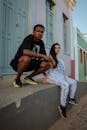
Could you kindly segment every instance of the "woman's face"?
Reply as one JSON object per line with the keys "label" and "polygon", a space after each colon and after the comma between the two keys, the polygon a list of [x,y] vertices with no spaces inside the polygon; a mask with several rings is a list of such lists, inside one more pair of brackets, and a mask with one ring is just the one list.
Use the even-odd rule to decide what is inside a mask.
{"label": "woman's face", "polygon": [[56,55],[59,54],[60,50],[60,45],[55,45],[55,51]]}

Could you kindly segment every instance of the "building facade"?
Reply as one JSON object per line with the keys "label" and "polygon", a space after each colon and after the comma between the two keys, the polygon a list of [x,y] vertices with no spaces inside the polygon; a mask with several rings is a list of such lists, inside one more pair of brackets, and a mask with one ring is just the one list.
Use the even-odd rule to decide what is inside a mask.
{"label": "building facade", "polygon": [[32,33],[33,26],[36,24],[42,24],[44,25],[46,29],[43,39],[44,40],[47,51],[48,52],[51,46],[54,42],[59,42],[61,45],[61,55],[65,62],[66,68],[66,73],[69,75],[71,75],[71,67],[73,63],[71,59],[72,41],[73,41],[72,38],[72,14],[73,8],[76,2],[75,0],[0,0],[0,19],[1,17],[0,24],[0,75],[11,74],[15,73],[14,72],[10,66],[9,64],[11,60],[14,56],[18,48],[25,36],[26,36],[31,33]]}
{"label": "building facade", "polygon": [[73,56],[75,60],[74,59],[75,63],[75,79],[79,80],[83,80],[83,79],[87,78],[87,40],[85,36],[84,38],[84,34],[80,32],[81,31],[77,28],[74,28],[73,31],[74,37],[73,35],[74,39],[73,44],[74,42],[73,48],[74,52],[73,50],[74,54],[73,52],[74,56]]}

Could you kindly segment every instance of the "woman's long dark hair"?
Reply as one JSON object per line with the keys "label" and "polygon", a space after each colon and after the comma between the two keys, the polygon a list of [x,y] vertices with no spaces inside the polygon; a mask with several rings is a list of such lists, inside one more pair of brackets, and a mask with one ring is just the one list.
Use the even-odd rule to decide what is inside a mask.
{"label": "woman's long dark hair", "polygon": [[56,63],[56,65],[52,68],[56,68],[58,62],[55,51],[55,47],[56,45],[60,46],[60,44],[59,43],[55,43],[51,46],[50,53],[50,54]]}

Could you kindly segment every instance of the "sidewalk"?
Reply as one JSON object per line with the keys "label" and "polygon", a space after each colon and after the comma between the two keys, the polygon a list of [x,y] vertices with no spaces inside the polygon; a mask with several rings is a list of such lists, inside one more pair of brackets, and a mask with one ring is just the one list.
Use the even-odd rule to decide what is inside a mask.
{"label": "sidewalk", "polygon": [[18,103],[21,99],[22,98],[26,97],[27,96],[31,95],[39,91],[49,88],[53,87],[53,86],[52,84],[48,85],[50,84],[43,84],[41,83],[42,77],[41,80],[40,78],[38,82],[37,77],[36,78],[36,79],[38,83],[37,85],[31,85],[25,82],[27,81],[24,80],[24,76],[22,76],[22,80],[23,86],[22,88],[15,88],[12,83],[13,83],[15,76],[5,76],[1,79],[0,80],[0,108],[1,108],[12,103],[13,102],[14,102]]}
{"label": "sidewalk", "polygon": [[[0,108],[1,108],[12,103],[13,102],[14,102],[18,103],[20,100],[20,99],[30,95],[34,95],[33,94],[42,90],[43,90],[54,87],[57,85],[47,84],[43,84],[42,82],[43,78],[41,74],[41,76],[39,76],[39,80],[38,81],[38,76],[34,78],[36,79],[35,80],[39,83],[36,85],[31,85],[27,84],[25,80],[24,81],[24,77],[25,75],[22,76],[22,80],[23,86],[22,88],[14,88],[12,83],[15,77],[14,75],[10,76],[5,76],[1,79],[0,80]],[[85,87],[87,86],[86,82],[87,84],[87,80],[85,77],[85,79],[79,82],[78,81],[78,86],[79,88],[77,89],[81,89],[79,91],[79,95],[78,92],[77,90],[78,99],[80,94],[81,95],[83,92],[84,90],[85,92]],[[81,87],[85,86],[84,87],[84,88]]]}
{"label": "sidewalk", "polygon": [[78,105],[77,106],[73,106],[73,108],[71,110],[67,112],[68,118],[65,120],[61,119],[61,118],[57,121],[53,124],[55,125],[53,125],[48,129],[51,130],[87,130],[87,94],[81,98]]}
{"label": "sidewalk", "polygon": [[[25,130],[23,129],[30,130],[48,130],[48,129],[54,122],[60,118],[59,112],[57,108],[57,107],[59,103],[59,99],[60,91],[59,87],[51,84],[42,84],[41,82],[42,78],[40,77],[39,81],[37,77],[34,79],[37,80],[38,84],[39,85],[30,85],[25,82],[24,77],[22,77],[23,88],[14,88],[12,84],[13,80],[14,80],[15,76],[5,76],[7,77],[3,77],[3,79],[0,79],[0,129],[3,130]],[[78,102],[79,100],[79,99],[83,97],[83,95],[87,94],[87,83],[85,82],[78,82],[78,85],[76,95]],[[71,107],[72,106],[69,106],[69,110]]]}
{"label": "sidewalk", "polygon": [[38,85],[33,85],[25,84],[27,83],[23,80],[22,79],[23,87],[21,88],[15,88],[13,87],[12,82],[14,78],[14,76],[7,76],[9,77],[5,77],[1,80],[0,81],[0,130],[47,130],[51,124],[53,124],[59,115],[58,114],[57,106],[58,104],[59,91],[58,87],[55,86],[50,84],[42,84],[42,83],[38,81]]}
{"label": "sidewalk", "polygon": [[85,79],[80,80],[80,82],[87,82],[87,78],[83,78]]}

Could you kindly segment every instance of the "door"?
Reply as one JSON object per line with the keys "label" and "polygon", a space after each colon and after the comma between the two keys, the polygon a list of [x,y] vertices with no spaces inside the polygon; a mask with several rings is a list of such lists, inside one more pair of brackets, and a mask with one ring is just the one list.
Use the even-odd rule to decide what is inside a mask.
{"label": "door", "polygon": [[14,73],[14,72],[10,66],[10,64],[9,66],[11,60],[14,56],[16,52],[18,47],[21,43],[23,39],[27,33],[27,7],[26,9],[27,5],[27,0],[2,0],[1,5],[1,10],[2,20],[0,24],[1,26],[1,45],[0,43],[1,49],[1,60],[0,64],[1,62],[0,68],[1,74],[9,74]]}

